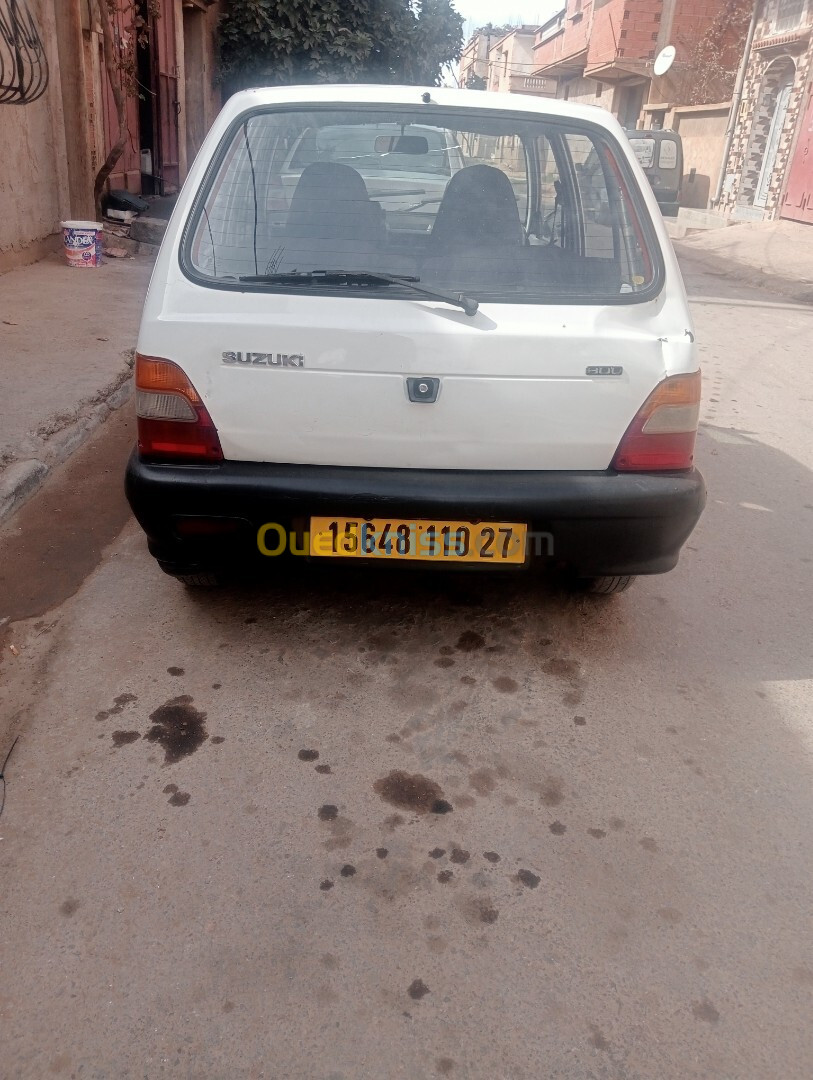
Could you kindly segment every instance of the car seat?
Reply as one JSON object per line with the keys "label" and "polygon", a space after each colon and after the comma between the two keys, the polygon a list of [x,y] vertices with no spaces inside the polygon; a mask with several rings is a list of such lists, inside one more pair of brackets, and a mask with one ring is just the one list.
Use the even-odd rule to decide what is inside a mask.
{"label": "car seat", "polygon": [[511,182],[503,172],[493,166],[477,165],[465,167],[454,175],[447,186],[437,213],[431,235],[432,248],[439,254],[448,249],[499,247],[524,244],[525,236]]}
{"label": "car seat", "polygon": [[288,238],[326,240],[347,240],[377,242],[383,241],[385,233],[381,206],[370,200],[364,180],[358,172],[348,165],[338,163],[318,162],[307,165],[301,175],[294,192],[284,230],[284,236]]}

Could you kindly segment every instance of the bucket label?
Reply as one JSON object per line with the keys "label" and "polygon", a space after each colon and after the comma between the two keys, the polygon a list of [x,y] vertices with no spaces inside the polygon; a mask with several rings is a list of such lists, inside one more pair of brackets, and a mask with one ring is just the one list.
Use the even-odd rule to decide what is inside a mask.
{"label": "bucket label", "polygon": [[102,237],[100,229],[64,226],[63,230],[64,246],[68,264],[72,266],[97,266],[101,264],[102,250]]}
{"label": "bucket label", "polygon": [[95,248],[97,234],[95,230],[76,229],[66,228],[64,231],[64,236],[65,246],[73,249],[90,248]]}

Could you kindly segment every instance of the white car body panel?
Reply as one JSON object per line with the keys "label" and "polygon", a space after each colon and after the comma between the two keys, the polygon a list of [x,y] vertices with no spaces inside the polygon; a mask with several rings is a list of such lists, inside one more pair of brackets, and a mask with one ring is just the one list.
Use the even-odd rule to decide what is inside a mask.
{"label": "white car body panel", "polygon": [[[139,353],[171,359],[185,370],[200,393],[219,433],[226,460],[420,469],[605,470],[638,407],[664,377],[698,369],[691,322],[678,266],[653,193],[619,125],[611,115],[595,107],[511,95],[431,88],[432,101],[442,106],[568,117],[598,125],[613,135],[636,178],[653,223],[666,271],[663,289],[653,301],[614,305],[482,303],[476,317],[442,303],[421,298],[391,299],[227,290],[197,285],[184,275],[178,262],[181,233],[207,165],[232,122],[249,108],[282,104],[353,103],[418,104],[422,88],[354,86],[345,88],[295,87],[249,91],[231,98],[210,132],[176,204],[152,277],[138,343]],[[222,363],[223,352],[303,355],[302,368]],[[436,404],[414,404],[407,399],[404,376],[440,376],[441,390]],[[585,369],[596,364],[623,367],[623,377],[588,376]]]}

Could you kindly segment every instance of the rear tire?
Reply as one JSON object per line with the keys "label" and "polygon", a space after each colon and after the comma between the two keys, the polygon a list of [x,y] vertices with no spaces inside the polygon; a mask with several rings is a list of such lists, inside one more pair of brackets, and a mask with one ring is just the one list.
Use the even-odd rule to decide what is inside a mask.
{"label": "rear tire", "polygon": [[634,575],[621,575],[611,576],[607,575],[590,578],[580,579],[581,588],[586,592],[595,595],[610,595],[627,591],[636,579]]}

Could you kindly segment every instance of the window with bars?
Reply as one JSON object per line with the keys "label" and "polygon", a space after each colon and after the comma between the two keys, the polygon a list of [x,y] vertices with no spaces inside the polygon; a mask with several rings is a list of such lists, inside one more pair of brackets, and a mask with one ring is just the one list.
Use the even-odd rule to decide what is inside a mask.
{"label": "window with bars", "polygon": [[777,0],[773,30],[776,34],[789,32],[804,24],[807,6],[807,0]]}
{"label": "window with bars", "polygon": [[49,72],[44,46],[33,16],[25,0],[0,0],[0,104],[29,104],[41,96],[47,88]]}

